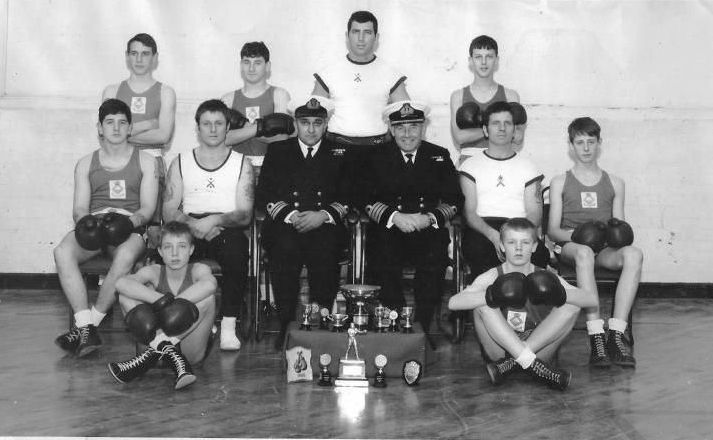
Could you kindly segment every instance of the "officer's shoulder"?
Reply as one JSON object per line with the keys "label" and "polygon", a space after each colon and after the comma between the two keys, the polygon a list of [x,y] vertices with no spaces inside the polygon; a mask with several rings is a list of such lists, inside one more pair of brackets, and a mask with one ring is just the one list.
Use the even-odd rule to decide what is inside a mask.
{"label": "officer's shoulder", "polygon": [[287,139],[271,143],[268,144],[268,151],[280,151],[288,149],[292,146],[297,144],[296,138],[289,138]]}
{"label": "officer's shoulder", "polygon": [[445,148],[435,144],[426,141],[422,141],[422,145],[421,146],[428,155],[433,159],[437,161],[446,160],[444,159],[450,157],[449,151]]}

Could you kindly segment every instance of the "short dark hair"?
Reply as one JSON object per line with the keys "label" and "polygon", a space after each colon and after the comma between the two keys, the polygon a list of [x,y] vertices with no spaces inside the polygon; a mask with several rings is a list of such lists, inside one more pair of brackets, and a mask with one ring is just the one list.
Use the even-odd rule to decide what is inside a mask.
{"label": "short dark hair", "polygon": [[378,21],[376,17],[372,13],[368,11],[357,11],[352,13],[348,21],[347,30],[349,32],[351,28],[352,22],[363,23],[373,22],[374,34],[378,33]]}
{"label": "short dark hair", "polygon": [[127,55],[130,50],[130,46],[132,42],[139,42],[148,47],[152,49],[153,54],[157,54],[157,46],[156,42],[152,36],[146,33],[139,33],[134,36],[128,40],[126,50]]}
{"label": "short dark hair", "polygon": [[523,232],[528,231],[530,232],[534,241],[537,241],[538,239],[536,226],[529,219],[522,217],[514,217],[516,218],[511,218],[501,225],[499,233],[500,233],[501,242],[502,241],[506,230],[510,230]]}
{"label": "short dark hair", "polygon": [[169,235],[179,236],[184,235],[188,237],[189,244],[193,244],[193,236],[189,226],[185,223],[177,221],[171,221],[165,224],[164,224],[161,230],[160,243],[163,243],[163,238]]}
{"label": "short dark hair", "polygon": [[584,135],[593,136],[600,140],[601,131],[601,127],[596,121],[589,117],[581,117],[573,120],[568,127],[568,133],[570,142],[573,142],[575,136],[580,135]]}
{"label": "short dark hair", "polygon": [[501,102],[496,102],[489,105],[484,112],[482,117],[483,125],[486,126],[489,124],[489,119],[492,114],[504,112],[508,112],[513,117],[513,112],[510,103],[503,101],[499,101]]}
{"label": "short dark hair", "polygon": [[270,54],[269,50],[265,44],[261,41],[257,41],[255,42],[248,42],[244,44],[240,52],[240,57],[241,59],[245,57],[252,58],[263,57],[266,63],[270,61]]}
{"label": "short dark hair", "polygon": [[498,55],[498,45],[496,41],[491,37],[487,35],[480,35],[472,40],[469,47],[469,57],[472,56],[473,50],[477,49],[481,49],[494,50],[497,57]]}
{"label": "short dark hair", "polygon": [[98,113],[99,123],[102,124],[107,115],[124,114],[126,117],[128,122],[131,123],[132,119],[131,111],[128,105],[124,102],[115,98],[111,98],[106,100],[100,105]]}
{"label": "short dark hair", "polygon": [[203,102],[199,105],[195,115],[195,120],[198,125],[200,122],[200,118],[203,113],[210,112],[222,113],[225,117],[226,121],[230,121],[230,116],[229,109],[224,102],[218,99],[212,99]]}

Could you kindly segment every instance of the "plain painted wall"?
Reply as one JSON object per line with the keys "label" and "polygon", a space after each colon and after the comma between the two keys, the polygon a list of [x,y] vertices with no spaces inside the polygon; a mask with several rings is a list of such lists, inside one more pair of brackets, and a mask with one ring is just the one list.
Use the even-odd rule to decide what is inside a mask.
{"label": "plain painted wall", "polygon": [[433,108],[426,138],[452,149],[448,109],[449,93],[473,80],[467,62],[469,40],[483,33],[497,38],[501,51],[497,81],[517,90],[530,115],[525,151],[541,168],[547,180],[569,167],[565,128],[572,118],[589,114],[603,126],[602,167],[627,180],[626,218],[636,227],[636,244],[645,251],[644,281],[656,282],[712,282],[713,272],[707,269],[711,258],[712,176],[703,168],[712,160],[713,120],[713,64],[709,60],[713,47],[713,2],[667,1],[471,1],[463,0],[343,1],[323,0],[291,1],[165,0],[100,2],[87,0],[0,0],[0,210],[0,273],[55,272],[51,249],[72,226],[71,215],[73,167],[78,159],[96,148],[96,112],[103,87],[127,77],[123,56],[127,39],[138,32],[149,32],[159,44],[159,66],[154,77],[174,87],[178,96],[177,123],[170,156],[196,146],[193,114],[198,103],[239,87],[238,52],[245,41],[264,40],[272,55],[272,83],[285,87],[295,100],[303,100],[313,88],[312,72],[344,55],[346,22],[352,10],[371,9],[381,21],[379,55],[408,76],[407,87],[411,97],[428,103]]}

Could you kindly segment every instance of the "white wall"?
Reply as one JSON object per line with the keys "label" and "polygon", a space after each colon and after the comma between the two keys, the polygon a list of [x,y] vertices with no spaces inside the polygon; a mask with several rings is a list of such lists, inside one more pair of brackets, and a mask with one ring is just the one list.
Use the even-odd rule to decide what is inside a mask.
{"label": "white wall", "polygon": [[305,98],[313,88],[312,72],[345,53],[344,34],[348,16],[356,9],[371,9],[380,20],[380,55],[405,73],[410,96],[427,102],[434,108],[427,138],[452,149],[448,123],[448,100],[450,93],[473,79],[466,62],[469,41],[483,32],[499,40],[502,61],[496,79],[519,92],[530,116],[526,148],[549,178],[569,167],[564,129],[575,116],[590,115],[603,126],[604,148],[602,166],[627,180],[627,218],[635,227],[638,245],[646,251],[644,280],[658,282],[713,282],[707,262],[713,255],[708,244],[713,228],[705,219],[713,214],[712,178],[699,164],[711,163],[713,131],[713,64],[709,60],[713,47],[713,3],[706,1],[600,1],[596,2],[427,0],[384,1],[282,0],[273,1],[183,0],[133,0],[105,2],[86,0],[0,0],[0,265],[0,272],[55,272],[50,250],[71,226],[72,174],[76,159],[97,147],[95,125],[100,93],[105,85],[127,77],[123,56],[126,40],[139,31],[151,33],[159,44],[160,64],[155,77],[173,86],[178,96],[177,126],[171,153],[187,150],[195,145],[192,116],[198,103],[238,87],[237,54],[244,41],[264,40],[271,49],[273,72],[271,81],[288,89],[295,100]]}

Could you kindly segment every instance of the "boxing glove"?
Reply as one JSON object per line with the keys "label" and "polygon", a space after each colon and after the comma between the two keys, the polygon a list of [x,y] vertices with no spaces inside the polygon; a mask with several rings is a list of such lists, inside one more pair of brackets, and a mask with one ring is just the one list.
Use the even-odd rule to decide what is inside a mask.
{"label": "boxing glove", "polygon": [[480,111],[480,107],[474,102],[464,103],[456,112],[456,126],[461,129],[474,128],[482,128],[482,123]]}
{"label": "boxing glove", "polygon": [[564,304],[567,298],[566,292],[559,279],[555,274],[549,271],[539,269],[527,276],[527,295],[531,303],[535,305],[542,304],[558,307]]}
{"label": "boxing glove", "polygon": [[161,309],[158,313],[159,326],[167,336],[177,336],[185,332],[198,320],[199,312],[195,304],[190,301],[183,298],[176,298],[173,302]]}
{"label": "boxing glove", "polygon": [[626,222],[612,217],[607,224],[607,245],[613,248],[619,248],[633,244],[634,236],[631,226]]}
{"label": "boxing glove", "polygon": [[288,135],[295,131],[292,117],[290,115],[282,113],[272,113],[274,114],[267,115],[263,118],[256,120],[257,128],[256,137],[269,137],[281,134],[286,134]]}
{"label": "boxing glove", "polygon": [[76,224],[74,232],[77,242],[83,249],[91,251],[98,250],[105,246],[105,240],[103,228],[100,220],[91,214],[83,217]]}
{"label": "boxing glove", "polygon": [[591,248],[596,253],[600,252],[607,244],[607,227],[603,222],[597,221],[590,221],[580,225],[572,232],[571,240],[576,243],[585,245]]}
{"label": "boxing glove", "polygon": [[154,313],[158,314],[160,310],[161,310],[173,302],[175,298],[174,294],[168,293],[152,303],[151,306]]}
{"label": "boxing glove", "polygon": [[519,272],[512,272],[499,276],[494,283],[487,288],[485,297],[487,306],[494,308],[506,307],[521,308],[525,305],[527,298],[527,280],[525,275]]}
{"label": "boxing glove", "polygon": [[238,111],[231,108],[229,110],[229,115],[230,117],[228,122],[229,124],[229,129],[236,129],[243,128],[248,121],[248,119],[242,114]]}
{"label": "boxing glove", "polygon": [[128,216],[114,212],[110,212],[102,217],[102,223],[106,244],[110,246],[118,246],[128,239],[134,228],[134,226]]}
{"label": "boxing glove", "polygon": [[527,123],[527,114],[525,109],[520,103],[516,102],[508,102],[511,107],[511,112],[513,120],[513,125],[521,125]]}
{"label": "boxing glove", "polygon": [[152,309],[151,305],[143,303],[136,306],[127,313],[125,317],[125,322],[128,329],[137,341],[146,345],[154,339],[158,328],[158,320]]}

